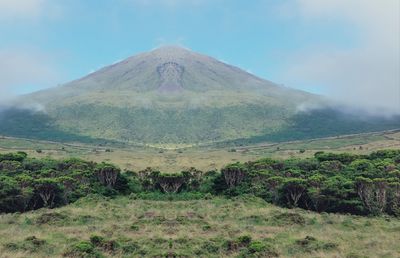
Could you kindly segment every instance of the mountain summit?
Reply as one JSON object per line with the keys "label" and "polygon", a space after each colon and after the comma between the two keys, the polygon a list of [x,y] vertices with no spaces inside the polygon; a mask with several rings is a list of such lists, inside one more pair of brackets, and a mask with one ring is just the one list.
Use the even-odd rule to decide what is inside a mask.
{"label": "mountain summit", "polygon": [[152,51],[134,56],[113,65],[104,68],[72,84],[78,87],[98,88],[108,89],[133,90],[143,92],[156,91],[166,93],[174,93],[186,91],[203,92],[209,90],[234,89],[245,89],[269,86],[273,87],[272,83],[264,81],[241,70],[232,66],[223,63],[213,58],[196,53],[180,47],[162,47]]}
{"label": "mountain summit", "polygon": [[42,111],[31,112],[15,109],[9,110],[2,115],[0,126],[0,133],[7,135],[64,140],[91,140],[96,139],[145,144],[191,144],[227,141],[268,141],[300,139],[398,127],[398,123],[374,122],[366,122],[355,117],[349,118],[333,110],[324,109],[306,113],[300,113],[301,107],[318,105],[323,101],[321,97],[305,92],[280,86],[210,57],[179,47],[169,47],[159,48],[149,52],[142,53],[101,69],[82,78],[60,86],[19,97],[18,102],[27,105],[41,105]]}
{"label": "mountain summit", "polygon": [[[110,99],[118,98],[119,105],[128,106],[139,106],[144,103],[158,105],[159,98],[168,97],[179,98],[188,105],[193,102],[202,103],[216,100],[221,103],[220,98],[227,96],[231,99],[231,94],[237,95],[235,102],[245,101],[247,95],[252,95],[258,99],[257,95],[273,98],[279,102],[279,98],[283,98],[297,104],[316,97],[304,92],[286,89],[266,80],[261,79],[238,68],[224,63],[213,58],[193,52],[184,48],[172,46],[158,48],[150,52],[142,53],[101,69],[82,78],[71,82],[59,87],[29,95],[29,99],[41,103],[60,105],[68,96],[68,102],[80,101],[85,95],[90,95],[90,99],[84,99],[90,102],[96,101],[96,103],[106,101],[110,104]],[[174,104],[171,98],[169,98],[170,105]]]}

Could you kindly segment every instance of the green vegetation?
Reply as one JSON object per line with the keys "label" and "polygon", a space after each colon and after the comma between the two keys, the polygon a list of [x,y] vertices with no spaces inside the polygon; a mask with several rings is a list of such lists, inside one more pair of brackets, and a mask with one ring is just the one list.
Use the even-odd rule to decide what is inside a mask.
{"label": "green vegetation", "polygon": [[61,129],[56,126],[53,119],[44,113],[31,111],[22,109],[16,109],[8,109],[0,113],[0,134],[18,137],[23,137],[37,139],[52,139],[60,141],[67,141],[65,142],[77,141],[87,143],[99,142],[100,141],[93,138],[66,132],[66,131]]}
{"label": "green vegetation", "polygon": [[231,164],[223,168],[221,172],[213,171],[203,172],[194,168],[174,174],[168,174],[149,168],[138,172],[126,171],[122,173],[116,166],[105,163],[98,164],[77,159],[70,159],[58,161],[49,159],[38,160],[29,158],[23,152],[0,155],[0,190],[0,211],[5,212],[23,211],[45,207],[56,207],[70,203],[90,194],[100,194],[106,196],[114,196],[124,194],[136,194],[140,197],[159,199],[163,195],[169,198],[170,194],[183,193],[189,196],[200,196],[213,195],[236,196],[250,194],[262,198],[268,202],[285,207],[298,207],[319,212],[335,212],[362,215],[380,215],[384,213],[396,216],[400,216],[400,150],[383,150],[366,155],[338,154],[319,152],[315,153],[314,158],[279,160],[267,158],[252,162]]}
{"label": "green vegetation", "polygon": [[149,168],[138,172],[122,171],[112,164],[70,159],[62,160],[29,158],[25,152],[0,154],[0,252],[7,257],[135,257],[139,256],[150,257],[308,257],[395,257],[400,251],[398,246],[400,225],[400,150],[380,150],[367,155],[316,152],[313,158],[278,160],[269,158],[243,163],[234,163],[226,166],[220,171],[202,171],[192,168],[175,174],[165,173]]}
{"label": "green vegetation", "polygon": [[372,214],[376,215],[384,213],[399,216],[400,192],[400,175],[399,171],[400,155],[400,150],[375,151],[369,155],[336,154],[320,152],[316,153],[314,158],[302,159],[291,159],[284,161],[273,160],[268,158],[253,162],[232,164],[224,168],[222,172],[226,185],[221,184],[214,186],[222,188],[220,192],[233,196],[244,194],[251,194],[261,197],[269,202],[286,207],[299,207],[320,212],[336,212],[356,214]]}
{"label": "green vegetation", "polygon": [[[357,115],[353,117],[333,110],[321,110],[295,114],[291,111],[281,106],[273,106],[263,103],[242,103],[234,106],[210,107],[192,109],[154,108],[150,109],[137,107],[129,108],[125,107],[101,106],[97,104],[75,105],[57,108],[52,116],[45,113],[11,109],[3,113],[0,125],[0,133],[9,136],[46,140],[50,139],[63,142],[104,143],[123,143],[160,145],[165,144],[188,144],[197,145],[218,143],[218,146],[236,146],[254,144],[262,142],[281,142],[342,135],[347,134],[379,131],[400,128],[400,119],[396,118],[392,119],[376,118],[360,119]],[[75,115],[79,113],[79,121]],[[93,121],[92,117],[98,118]]]}
{"label": "green vegetation", "polygon": [[392,217],[367,217],[310,212],[299,209],[285,209],[267,203],[261,199],[246,195],[228,199],[224,197],[201,198],[196,200],[176,200],[173,196],[167,201],[137,199],[137,195],[110,198],[97,195],[89,195],[72,204],[60,208],[50,209],[42,209],[31,212],[0,215],[0,252],[3,257],[167,257],[258,257],[397,257],[400,251],[399,240],[400,221]]}
{"label": "green vegetation", "polygon": [[[219,143],[223,146],[232,145],[245,145],[263,142],[280,142],[357,133],[379,131],[400,128],[399,116],[390,118],[372,117],[342,112],[340,108],[325,108],[328,100],[313,94],[284,87],[256,77],[238,68],[230,66],[212,58],[183,49],[159,49],[130,58],[62,86],[37,92],[23,96],[16,100],[15,106],[0,113],[0,134],[8,136],[68,142],[75,141],[90,143],[110,142],[147,145],[177,144],[184,145],[198,145]],[[322,107],[318,109],[303,111],[304,107]],[[37,107],[32,111],[18,107]],[[166,90],[164,85],[170,85],[174,90]],[[174,74],[163,74],[171,68]]]}
{"label": "green vegetation", "polygon": [[[16,100],[13,107],[2,108],[0,115],[0,185],[0,257],[300,257],[397,257],[400,252],[400,118],[363,117],[329,108],[301,111],[301,107],[313,106],[324,107],[326,100],[311,94],[279,86],[211,58],[179,48],[157,50],[130,58],[62,86],[26,95]],[[352,133],[382,131],[391,129],[395,131],[343,136]]]}
{"label": "green vegetation", "polygon": [[231,141],[225,141],[219,145],[245,145],[254,144],[262,142],[281,142],[297,140],[303,140],[359,133],[374,132],[400,128],[400,117],[388,118],[374,117],[360,118],[360,116],[347,114],[333,109],[319,109],[306,112],[299,112],[287,119],[287,123],[283,126],[271,131],[265,131],[261,134]]}
{"label": "green vegetation", "polygon": [[[162,144],[153,146],[136,146],[129,144],[117,145],[112,142],[95,144],[73,143],[65,143],[6,137],[0,137],[0,153],[22,151],[28,153],[30,157],[60,159],[80,158],[85,160],[97,162],[107,161],[117,165],[124,170],[140,171],[146,168],[151,164],[152,168],[168,173],[173,173],[195,167],[203,171],[218,170],[227,164],[239,161],[244,162],[257,160],[261,158],[268,157],[277,159],[300,158],[312,157],[315,152],[322,151],[339,153],[346,152],[357,154],[366,154],[383,148],[390,149],[400,149],[400,131],[394,131],[384,132],[352,135],[291,142],[275,143],[266,143],[236,147],[219,148],[214,145],[200,147]],[[36,152],[41,149],[41,153]],[[303,149],[304,153],[299,152]]]}
{"label": "green vegetation", "polygon": [[73,159],[58,161],[47,159],[42,160],[28,159],[26,153],[19,152],[14,154],[4,154],[0,155],[0,212],[19,212],[46,207],[51,208],[67,204],[91,193],[98,193],[106,196],[110,196],[129,191],[129,185],[125,178],[121,174],[119,169],[112,165],[104,163],[99,164]]}

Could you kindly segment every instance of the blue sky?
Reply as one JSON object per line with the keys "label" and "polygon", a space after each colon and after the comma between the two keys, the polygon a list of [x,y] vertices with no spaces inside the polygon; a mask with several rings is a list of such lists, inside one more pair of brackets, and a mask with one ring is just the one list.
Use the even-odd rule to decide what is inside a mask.
{"label": "blue sky", "polygon": [[[227,0],[91,0],[84,1],[74,0],[0,0],[0,78],[0,86],[4,95],[23,93],[52,86],[78,78],[94,70],[140,52],[149,50],[164,45],[181,45],[240,67],[259,76],[288,86],[331,96],[338,99],[354,102],[356,97],[366,91],[362,99],[374,97],[368,104],[380,108],[400,109],[400,96],[398,68],[399,16],[399,4],[397,0],[378,1],[374,0]],[[359,105],[365,105],[364,101],[359,101]],[[372,72],[371,79],[366,75]],[[388,96],[391,103],[386,104]]]}

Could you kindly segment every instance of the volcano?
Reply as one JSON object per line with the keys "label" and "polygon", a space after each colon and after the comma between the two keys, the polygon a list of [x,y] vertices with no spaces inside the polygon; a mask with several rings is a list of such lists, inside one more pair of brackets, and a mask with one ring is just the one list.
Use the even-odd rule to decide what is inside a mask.
{"label": "volcano", "polygon": [[[295,89],[284,87],[208,56],[200,54],[184,48],[171,46],[160,48],[133,56],[115,64],[103,68],[82,78],[63,85],[22,96],[15,100],[17,104],[3,112],[0,118],[0,134],[21,137],[68,141],[110,141],[143,144],[202,144],[220,142],[232,142],[285,141],[371,131],[400,128],[400,119],[370,118],[364,119],[356,115],[349,115],[331,107],[310,110],[304,107],[322,107],[328,101],[323,97]],[[33,111],[17,107],[42,107]]]}

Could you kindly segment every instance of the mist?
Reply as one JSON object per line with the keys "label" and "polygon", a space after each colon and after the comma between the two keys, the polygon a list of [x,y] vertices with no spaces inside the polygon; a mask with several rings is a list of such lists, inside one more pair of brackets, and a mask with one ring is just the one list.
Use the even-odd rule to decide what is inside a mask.
{"label": "mist", "polygon": [[293,15],[307,22],[318,22],[322,24],[329,22],[345,23],[355,31],[353,36],[357,38],[357,45],[348,49],[322,45],[314,46],[292,54],[288,59],[286,69],[283,73],[283,78],[291,85],[315,85],[321,89],[324,94],[340,105],[362,110],[369,114],[382,115],[388,116],[400,113],[400,2],[396,0],[379,1],[369,0],[328,0],[324,1],[314,0],[297,0],[296,6],[292,6],[294,11]]}
{"label": "mist", "polygon": [[50,87],[55,85],[59,78],[59,74],[56,70],[54,65],[49,56],[41,52],[30,49],[31,50],[21,49],[9,49],[5,50],[0,50],[0,106],[4,106],[11,105],[14,98],[21,94],[28,93],[30,88],[33,90],[37,90]]}

